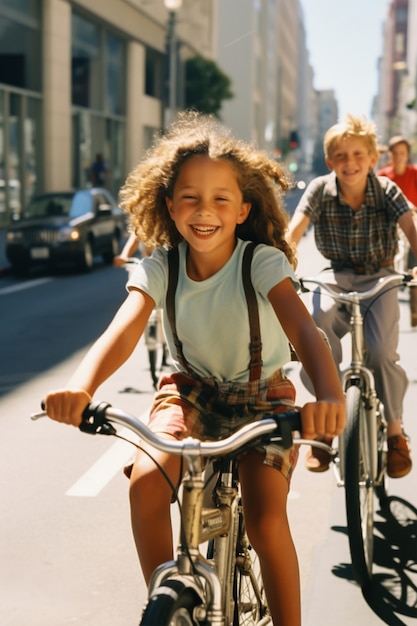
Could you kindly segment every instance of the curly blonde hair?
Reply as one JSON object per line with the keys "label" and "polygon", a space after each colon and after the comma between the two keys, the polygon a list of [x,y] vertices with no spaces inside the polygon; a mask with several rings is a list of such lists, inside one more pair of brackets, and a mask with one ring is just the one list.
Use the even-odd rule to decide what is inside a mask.
{"label": "curly blonde hair", "polygon": [[347,114],[345,118],[339,123],[334,125],[328,129],[324,136],[324,150],[325,156],[331,159],[336,146],[341,140],[349,138],[359,138],[363,140],[367,148],[370,155],[375,156],[379,156],[378,150],[377,133],[375,123],[369,120],[364,116],[356,116],[352,114]]}
{"label": "curly blonde hair", "polygon": [[189,158],[196,155],[206,155],[215,160],[225,160],[234,168],[244,202],[250,202],[252,207],[247,220],[236,228],[236,235],[242,239],[271,245],[283,250],[292,266],[296,265],[295,249],[287,241],[285,237],[289,218],[282,204],[282,193],[291,187],[291,183],[281,167],[264,152],[251,145],[232,137],[229,131],[211,116],[204,116],[196,112],[190,111],[179,114],[179,118],[145,155],[143,159],[129,175],[120,192],[120,206],[129,217],[130,228],[145,245],[151,247],[166,245],[170,247],[177,245],[183,239],[169,215],[165,198],[172,198],[174,186],[182,164]]}

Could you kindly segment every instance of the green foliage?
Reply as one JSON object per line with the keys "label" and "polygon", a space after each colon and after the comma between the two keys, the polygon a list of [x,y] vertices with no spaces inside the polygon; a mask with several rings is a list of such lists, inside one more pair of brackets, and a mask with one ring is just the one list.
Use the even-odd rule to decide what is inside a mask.
{"label": "green foliage", "polygon": [[223,100],[230,99],[234,97],[231,87],[231,81],[229,77],[221,71],[215,62],[198,56],[186,60],[186,79],[185,92],[186,108],[192,108],[204,114],[212,114],[218,117],[220,112]]}

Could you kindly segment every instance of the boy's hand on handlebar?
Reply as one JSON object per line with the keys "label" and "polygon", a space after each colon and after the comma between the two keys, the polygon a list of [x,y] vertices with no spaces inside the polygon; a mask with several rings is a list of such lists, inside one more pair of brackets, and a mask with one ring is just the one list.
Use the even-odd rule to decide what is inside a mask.
{"label": "boy's hand on handlebar", "polygon": [[302,437],[306,439],[314,439],[318,436],[324,436],[327,438],[333,438],[343,432],[346,424],[346,413],[344,400],[340,401],[319,401],[306,403],[301,410],[302,426]]}
{"label": "boy's hand on handlebar", "polygon": [[48,393],[45,399],[45,411],[50,418],[56,421],[78,427],[81,423],[82,419],[82,414],[87,405],[91,402],[91,397],[84,389],[63,389]]}

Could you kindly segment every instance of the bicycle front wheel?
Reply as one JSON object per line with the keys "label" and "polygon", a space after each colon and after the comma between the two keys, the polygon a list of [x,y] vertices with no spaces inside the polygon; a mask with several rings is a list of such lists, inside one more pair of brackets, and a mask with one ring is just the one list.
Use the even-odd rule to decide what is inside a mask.
{"label": "bicycle front wheel", "polygon": [[140,626],[198,626],[199,622],[195,618],[194,610],[201,605],[201,600],[193,589],[189,587],[181,580],[170,579],[164,582],[160,588],[156,589],[154,594],[149,600],[143,614]]}
{"label": "bicycle front wheel", "polygon": [[244,519],[241,514],[240,521],[239,540],[235,566],[234,581],[234,594],[235,612],[233,626],[264,626],[271,625],[272,621],[267,604],[260,567],[259,559],[256,553],[250,545],[246,533],[244,525]]}
{"label": "bicycle front wheel", "polygon": [[346,393],[346,400],[347,422],[345,438],[346,447],[345,454],[345,496],[347,523],[350,551],[355,579],[361,587],[367,586],[371,580],[372,572],[374,539],[373,535],[374,519],[374,485],[369,460],[369,445],[365,409],[361,397],[361,390],[355,386],[350,386]]}

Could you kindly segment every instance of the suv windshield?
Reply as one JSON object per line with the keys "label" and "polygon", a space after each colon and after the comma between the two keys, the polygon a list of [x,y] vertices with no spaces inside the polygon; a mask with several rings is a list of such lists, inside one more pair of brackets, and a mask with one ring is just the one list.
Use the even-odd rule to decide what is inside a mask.
{"label": "suv windshield", "polygon": [[52,217],[69,216],[73,197],[72,192],[67,194],[48,195],[36,197],[30,202],[24,213],[24,218],[36,219],[41,218]]}

